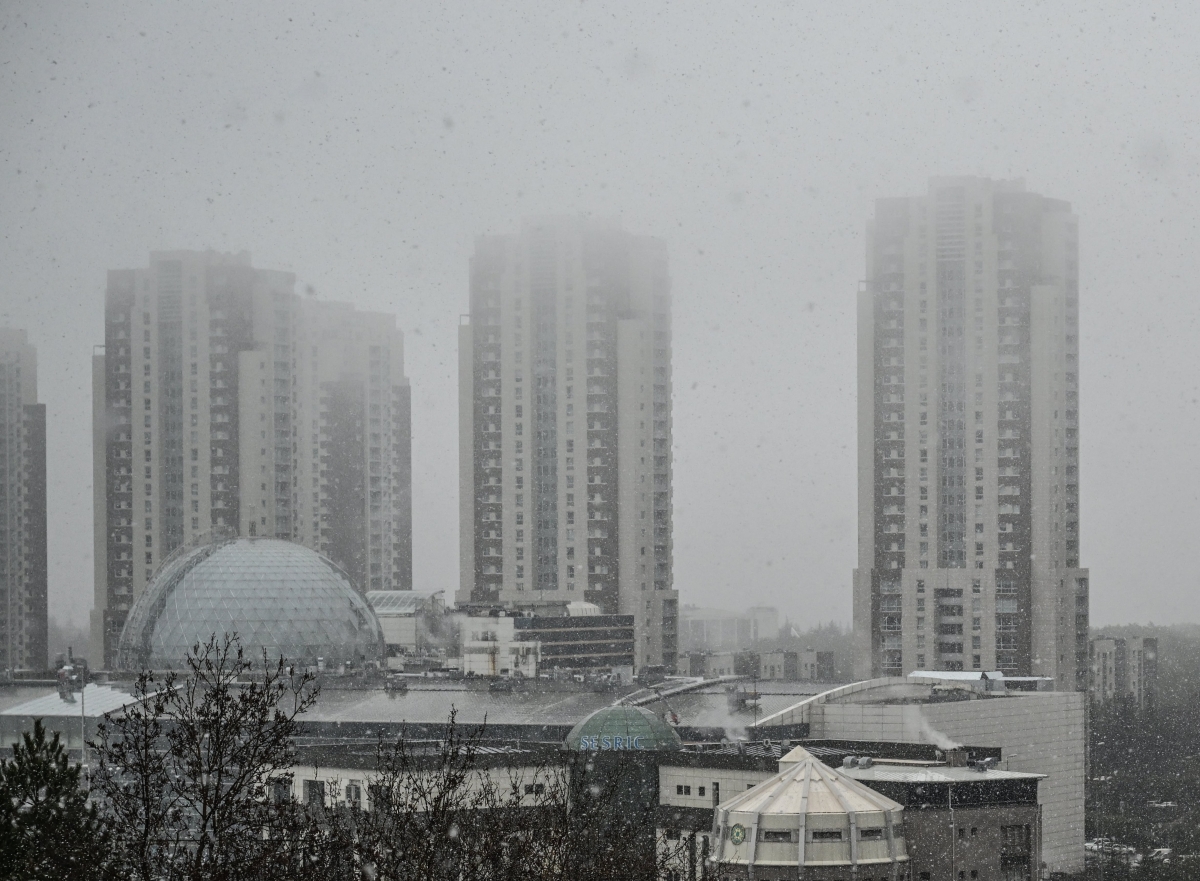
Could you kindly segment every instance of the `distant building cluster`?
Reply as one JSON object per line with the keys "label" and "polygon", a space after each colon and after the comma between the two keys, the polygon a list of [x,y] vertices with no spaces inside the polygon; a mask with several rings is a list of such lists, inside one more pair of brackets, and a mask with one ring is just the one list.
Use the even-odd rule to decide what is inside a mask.
{"label": "distant building cluster", "polygon": [[680,659],[687,662],[680,671],[691,675],[709,677],[738,676],[767,680],[823,682],[836,682],[835,653],[831,651],[816,651],[810,647],[801,651],[781,649],[759,651],[749,650],[734,652],[692,652]]}
{"label": "distant building cluster", "polygon": [[[92,357],[95,586],[91,655],[99,669],[166,662],[165,645],[219,622],[218,607],[255,640],[279,640],[263,604],[236,597],[255,571],[273,572],[269,541],[304,546],[361,600],[347,605],[372,638],[348,652],[321,642],[291,643],[298,658],[342,667],[497,678],[691,676],[827,683],[836,677],[833,653],[787,644],[775,607],[680,608],[673,567],[671,292],[665,243],[598,219],[550,217],[527,220],[516,233],[479,236],[470,265],[469,311],[459,326],[460,579],[456,589],[412,583],[411,394],[396,317],[301,295],[291,273],[254,267],[247,252],[154,251],[146,267],[108,272],[103,346]],[[1154,650],[1143,643],[1088,642],[1088,571],[1080,566],[1078,230],[1069,204],[1025,191],[1022,183],[968,177],[932,179],[925,196],[879,200],[868,228],[867,279],[859,294],[859,560],[854,576],[854,660],[859,678],[994,671],[1010,681],[1049,682],[1062,691],[1090,688],[1098,701],[1130,694],[1140,706],[1153,704]],[[36,357],[19,331],[0,334],[0,537],[5,665],[10,672],[46,667],[45,416],[36,393]],[[199,583],[207,557],[235,559],[224,585]],[[164,596],[178,621],[165,623]],[[311,606],[293,609],[296,628]]]}
{"label": "distant building cluster", "polygon": [[1153,637],[1119,638],[1102,637],[1091,640],[1089,647],[1091,670],[1089,693],[1093,701],[1098,704],[1126,703],[1136,710],[1144,712],[1154,710],[1157,704],[1158,692],[1158,639]]}
{"label": "distant building cluster", "polygon": [[735,651],[751,648],[761,640],[774,639],[779,636],[781,627],[778,610],[769,606],[752,606],[736,611],[685,604],[680,611],[680,652],[712,652]]}

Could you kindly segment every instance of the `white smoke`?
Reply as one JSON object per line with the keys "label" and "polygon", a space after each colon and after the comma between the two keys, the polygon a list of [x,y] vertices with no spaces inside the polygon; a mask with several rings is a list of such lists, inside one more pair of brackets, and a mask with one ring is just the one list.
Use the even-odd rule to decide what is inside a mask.
{"label": "white smoke", "polygon": [[733,715],[727,713],[726,718],[722,724],[725,738],[731,742],[748,741],[749,734],[747,726]]}
{"label": "white smoke", "polygon": [[963,745],[932,726],[919,707],[910,705],[905,710],[907,730],[916,729],[923,740],[933,744],[943,750],[960,749]]}

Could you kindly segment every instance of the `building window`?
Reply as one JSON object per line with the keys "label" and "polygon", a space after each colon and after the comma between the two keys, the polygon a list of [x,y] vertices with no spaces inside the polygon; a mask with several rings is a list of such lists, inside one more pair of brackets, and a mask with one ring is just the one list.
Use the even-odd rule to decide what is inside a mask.
{"label": "building window", "polygon": [[306,805],[315,806],[325,806],[325,781],[321,780],[305,780],[303,789],[304,791],[304,800]]}

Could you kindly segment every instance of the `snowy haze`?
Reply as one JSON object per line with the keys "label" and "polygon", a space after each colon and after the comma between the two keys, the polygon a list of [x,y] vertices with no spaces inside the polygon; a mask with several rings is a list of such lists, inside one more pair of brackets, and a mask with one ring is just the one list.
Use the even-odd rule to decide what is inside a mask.
{"label": "snowy haze", "polygon": [[1193,5],[1098,4],[1082,15],[1062,4],[904,3],[470,3],[4,3],[0,20],[0,322],[27,329],[39,352],[39,394],[48,407],[51,614],[83,624],[92,598],[90,352],[102,340],[105,270],[146,265],[150,249],[251,250],[256,267],[290,269],[319,296],[395,313],[406,335],[406,369],[413,385],[414,586],[453,589],[458,582],[456,325],[467,308],[468,261],[476,233],[515,231],[524,215],[583,212],[618,216],[629,231],[662,236],[669,245],[674,304],[675,580],[683,602],[773,604],[795,620],[848,619],[856,554],[855,291],[864,273],[864,226],[876,197],[924,193],[929,175],[1023,176],[1029,189],[1071,202],[1081,221],[1082,564],[1092,568],[1093,622],[1200,620],[1200,593],[1191,553],[1196,535],[1200,238],[1196,220],[1200,61],[1193,44],[1200,13]]}

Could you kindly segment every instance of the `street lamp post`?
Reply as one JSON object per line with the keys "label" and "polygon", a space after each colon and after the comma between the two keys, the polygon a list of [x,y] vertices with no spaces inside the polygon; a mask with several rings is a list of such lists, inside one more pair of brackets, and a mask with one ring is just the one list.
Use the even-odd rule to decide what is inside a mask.
{"label": "street lamp post", "polygon": [[80,698],[81,714],[80,718],[81,730],[81,763],[84,771],[85,781],[85,792],[90,793],[90,769],[88,761],[86,734],[86,715],[85,711],[86,695],[86,681],[81,682]]}

